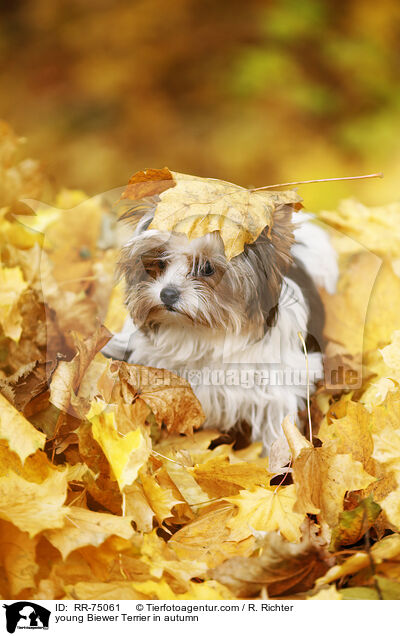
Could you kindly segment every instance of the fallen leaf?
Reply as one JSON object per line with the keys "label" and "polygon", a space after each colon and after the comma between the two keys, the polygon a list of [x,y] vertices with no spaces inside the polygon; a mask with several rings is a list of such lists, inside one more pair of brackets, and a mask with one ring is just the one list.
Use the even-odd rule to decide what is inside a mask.
{"label": "fallen leaf", "polygon": [[373,524],[382,510],[381,506],[374,502],[371,494],[369,497],[361,501],[360,504],[351,510],[346,510],[339,514],[339,523],[334,529],[332,535],[332,546],[335,550],[340,546],[356,544]]}
{"label": "fallen leaf", "polygon": [[[114,410],[104,410],[96,415],[95,409],[92,415],[88,413],[88,418],[92,423],[92,428],[93,436],[100,446],[108,460],[121,491],[123,490],[124,486],[132,484],[136,479],[140,468],[146,463],[151,451],[151,443],[148,433],[144,433],[143,428],[138,428],[127,433],[124,436],[119,433],[116,420],[116,415]],[[97,403],[100,409],[105,409],[105,403]]]}
{"label": "fallen leaf", "polygon": [[318,448],[313,448],[310,443],[303,437],[293,423],[288,418],[282,425],[293,455],[293,478],[297,488],[297,501],[294,509],[303,513],[319,514],[321,519],[331,527],[335,527],[338,523],[339,515],[343,508],[343,501],[346,492],[364,489],[375,481],[374,477],[365,472],[361,463],[353,460],[351,454],[338,454],[335,443],[330,441]]}
{"label": "fallen leaf", "polygon": [[[254,192],[231,183],[214,179],[208,179],[177,173],[165,169],[138,173],[132,177],[123,197],[134,200],[153,195],[158,195],[154,218],[148,229],[184,233],[190,239],[201,237],[210,232],[219,231],[224,244],[225,253],[228,260],[243,252],[245,243],[253,243],[267,226],[270,230],[273,224],[273,213],[277,207],[288,205],[295,209],[299,209],[301,199],[295,191],[282,191]],[[132,212],[128,211],[122,218],[128,218]]]}
{"label": "fallen leaf", "polygon": [[38,449],[43,449],[47,437],[42,433],[36,430],[28,420],[20,413],[0,394],[0,438],[7,440],[9,446],[12,451],[16,452],[24,463],[26,457],[34,453]]}
{"label": "fallen leaf", "polygon": [[117,535],[127,539],[131,538],[134,534],[130,517],[120,517],[110,514],[95,512],[82,508],[72,506],[67,509],[65,516],[64,527],[56,530],[49,530],[44,534],[50,542],[61,552],[63,559],[66,559],[69,553],[86,545],[99,546],[109,537],[113,535]]}
{"label": "fallen leaf", "polygon": [[27,532],[31,538],[43,530],[51,528],[60,528],[63,524],[68,508],[63,505],[66,497],[67,485],[66,472],[54,470],[40,483],[35,483],[27,480],[12,472],[5,476],[0,477],[0,518],[11,522],[21,530]]}
{"label": "fallen leaf", "polygon": [[228,526],[232,531],[232,540],[239,540],[245,537],[247,531],[250,535],[252,530],[270,531],[279,530],[288,541],[296,542],[300,541],[301,535],[300,527],[306,515],[294,510],[297,499],[296,487],[292,485],[273,489],[256,487],[253,491],[241,491],[239,495],[224,498],[228,501],[236,505],[238,509],[237,515],[228,521]]}

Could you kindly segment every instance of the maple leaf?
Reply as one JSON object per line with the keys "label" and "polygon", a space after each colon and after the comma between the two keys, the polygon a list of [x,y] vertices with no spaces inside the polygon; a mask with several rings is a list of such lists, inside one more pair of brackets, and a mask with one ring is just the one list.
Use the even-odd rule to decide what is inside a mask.
{"label": "maple leaf", "polygon": [[191,562],[201,565],[206,569],[215,567],[223,561],[232,556],[249,556],[254,550],[255,539],[246,525],[244,529],[229,527],[229,521],[233,518],[235,507],[230,504],[225,505],[220,504],[216,509],[207,510],[196,519],[187,524],[182,528],[169,540],[168,544],[180,560]]}
{"label": "maple leaf", "polygon": [[166,581],[154,582],[156,581],[145,581],[147,582],[132,583],[133,588],[150,599],[175,600],[222,600],[231,599],[232,596],[227,588],[216,581],[207,581],[200,583],[190,583],[188,592],[181,594],[175,594]]}
{"label": "maple leaf", "polygon": [[343,500],[346,492],[363,489],[375,481],[374,477],[366,473],[361,463],[354,460],[350,454],[338,454],[334,441],[326,443],[321,447],[316,449],[304,438],[290,419],[286,418],[282,425],[293,455],[293,478],[296,485],[298,499],[294,510],[305,513],[318,514],[329,526],[333,527],[337,525],[339,515],[343,508]]}
{"label": "maple leaf", "polygon": [[138,397],[147,404],[153,413],[160,427],[164,422],[169,432],[190,433],[204,422],[205,417],[201,406],[188,381],[167,370],[128,364],[124,362],[113,362],[110,370],[117,370],[122,385],[124,401],[128,403],[134,401]]}
{"label": "maple leaf", "polygon": [[27,531],[31,537],[48,528],[57,528],[63,525],[68,508],[63,505],[66,497],[67,485],[66,471],[62,472],[54,470],[40,483],[31,482],[11,471],[6,475],[0,477],[0,517],[11,522],[23,531]]}
{"label": "maple leaf", "polygon": [[299,542],[301,537],[300,527],[306,515],[294,510],[297,499],[296,486],[290,485],[276,489],[256,488],[252,492],[245,490],[236,495],[225,499],[238,507],[238,514],[227,522],[228,527],[232,529],[232,540],[239,540],[246,535],[246,529],[249,535],[253,530],[260,531],[270,531],[279,530],[288,541]]}
{"label": "maple leaf", "polygon": [[14,598],[24,590],[34,590],[36,587],[35,577],[39,569],[39,565],[36,560],[36,550],[38,537],[30,538],[27,532],[23,532],[14,525],[1,519],[0,524],[0,558],[8,581],[9,593],[9,598]]}
{"label": "maple leaf", "polygon": [[378,361],[374,360],[372,363],[367,359],[368,368],[376,375],[370,383],[370,384],[361,397],[360,401],[365,404],[366,408],[370,411],[376,406],[382,404],[391,392],[395,392],[400,384],[400,331],[395,331],[392,335],[390,344],[379,350],[379,357]]}
{"label": "maple leaf", "polygon": [[[299,209],[301,199],[295,191],[257,192],[217,179],[208,179],[172,172],[165,168],[161,170],[152,170],[138,173],[132,177],[122,197],[135,200],[150,196],[158,195],[159,201],[156,206],[154,219],[148,228],[164,231],[183,233],[190,239],[197,238],[218,230],[223,241],[227,259],[230,260],[242,252],[246,243],[253,243],[267,226],[270,230],[273,224],[273,213],[278,206],[289,205],[295,209]],[[120,218],[128,217],[130,211]]]}
{"label": "maple leaf", "polygon": [[326,311],[326,322],[324,333],[328,339],[341,343],[349,353],[356,355],[376,348],[389,343],[392,333],[398,326],[398,316],[400,309],[400,280],[393,270],[391,263],[387,260],[383,261],[373,254],[369,253],[357,253],[352,255],[339,281],[336,294],[330,295],[324,290],[320,290]]}
{"label": "maple leaf", "polygon": [[277,532],[267,532],[262,540],[258,544],[258,555],[250,558],[236,557],[227,560],[217,567],[209,571],[208,574],[228,587],[239,597],[256,596],[263,587],[267,589],[269,597],[287,595],[309,590],[317,577],[328,570],[330,565],[334,559],[327,553],[325,544],[317,535],[317,529],[315,525],[305,522],[302,528],[302,535],[300,543],[291,543],[287,541]]}
{"label": "maple leaf", "polygon": [[149,436],[142,427],[130,431],[123,436],[119,431],[117,425],[115,411],[110,409],[104,402],[97,402],[92,405],[92,411],[88,414],[88,418],[92,423],[92,431],[94,439],[98,442],[109,462],[120,489],[122,491],[125,485],[131,485],[136,479],[140,468],[146,463],[151,451],[151,444]]}
{"label": "maple leaf", "polygon": [[28,420],[21,414],[0,394],[0,438],[7,440],[9,447],[12,451],[16,452],[23,462],[30,455],[34,453],[38,449],[43,449],[47,437],[42,433],[36,430]]}
{"label": "maple leaf", "polygon": [[10,338],[17,342],[19,341],[22,331],[22,317],[18,305],[18,303],[23,293],[28,288],[28,283],[24,280],[22,272],[19,267],[8,268],[0,264],[0,324],[6,337]]}
{"label": "maple leaf", "polygon": [[372,546],[370,551],[370,555],[365,552],[357,552],[351,556],[340,565],[334,565],[326,574],[319,578],[316,582],[317,587],[330,583],[342,577],[354,574],[365,568],[370,566],[371,556],[374,563],[378,564],[385,560],[395,559],[400,553],[400,535],[394,534],[384,538]]}
{"label": "maple leaf", "polygon": [[267,470],[268,460],[262,460],[258,463],[254,462],[253,463],[241,462],[230,463],[227,457],[218,457],[200,465],[196,465],[192,471],[199,485],[208,493],[210,497],[224,497],[228,495],[234,495],[243,489],[251,490],[259,486],[264,487],[269,486],[270,479],[272,476]]}
{"label": "maple leaf", "polygon": [[172,516],[171,509],[177,504],[181,503],[181,500],[177,499],[176,498],[170,489],[162,488],[157,482],[153,476],[141,475],[141,481],[144,493],[160,524],[167,518]]}
{"label": "maple leaf", "polygon": [[360,504],[351,510],[346,510],[340,513],[338,525],[334,529],[332,533],[332,540],[331,544],[334,549],[341,545],[351,545],[357,543],[372,525],[379,515],[381,511],[381,506],[374,502],[371,494],[369,497],[361,501]]}
{"label": "maple leaf", "polygon": [[72,506],[67,509],[64,522],[64,527],[56,530],[49,530],[45,532],[46,538],[61,552],[63,559],[66,559],[69,553],[86,545],[99,546],[109,537],[113,535],[117,535],[127,539],[131,538],[134,533],[131,523],[131,518],[96,512],[82,508]]}
{"label": "maple leaf", "polygon": [[144,536],[141,550],[142,560],[150,566],[150,571],[151,575],[159,579],[165,573],[172,577],[186,589],[191,578],[204,576],[207,570],[207,566],[204,560],[199,559],[194,561],[191,557],[187,559],[185,554],[180,555],[176,552],[175,548],[178,544],[165,543],[154,531]]}

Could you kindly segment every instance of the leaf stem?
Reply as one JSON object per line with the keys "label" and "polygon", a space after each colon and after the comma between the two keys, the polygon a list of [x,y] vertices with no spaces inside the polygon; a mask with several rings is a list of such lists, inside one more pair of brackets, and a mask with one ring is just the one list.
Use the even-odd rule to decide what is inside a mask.
{"label": "leaf stem", "polygon": [[296,185],[316,183],[322,183],[336,181],[355,180],[373,178],[383,178],[384,174],[381,172],[378,173],[372,173],[367,175],[349,176],[345,177],[327,178],[298,181],[296,181],[276,184],[258,187],[259,188],[250,188],[249,191],[253,192],[281,187]]}
{"label": "leaf stem", "polygon": [[309,373],[308,354],[305,341],[303,335],[299,330],[298,336],[302,344],[306,362],[307,387],[307,408],[308,416],[309,430],[309,434],[311,445],[312,443],[312,424],[311,420],[310,399],[310,386]]}

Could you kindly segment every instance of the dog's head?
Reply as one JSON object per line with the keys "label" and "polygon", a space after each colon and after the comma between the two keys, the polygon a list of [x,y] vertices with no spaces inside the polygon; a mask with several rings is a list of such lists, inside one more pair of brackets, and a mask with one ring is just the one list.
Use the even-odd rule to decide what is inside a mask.
{"label": "dog's head", "polygon": [[126,303],[134,323],[139,327],[157,329],[160,325],[197,326],[233,333],[248,332],[258,338],[275,322],[283,277],[291,263],[290,249],[293,241],[291,206],[284,205],[275,210],[273,226],[269,236],[266,229],[254,243],[246,245],[244,252],[228,261],[225,256],[223,242],[218,232],[212,232],[200,238],[189,240],[184,234],[147,229],[154,215],[155,203],[153,199],[140,206],[142,217],[137,225],[133,236],[122,249],[119,264],[119,272],[126,280]]}

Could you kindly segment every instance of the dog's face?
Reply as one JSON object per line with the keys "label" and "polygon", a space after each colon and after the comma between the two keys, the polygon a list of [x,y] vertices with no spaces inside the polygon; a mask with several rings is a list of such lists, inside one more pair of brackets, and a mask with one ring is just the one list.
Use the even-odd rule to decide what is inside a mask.
{"label": "dog's face", "polygon": [[261,337],[274,322],[283,276],[291,261],[290,248],[293,241],[291,222],[291,208],[284,206],[275,212],[274,224],[270,238],[264,231],[256,242],[246,247],[243,253],[229,261],[225,257],[222,239],[217,231],[191,241],[183,234],[162,232],[148,229],[152,216],[152,211],[148,212],[139,223],[133,237],[122,249],[119,264],[120,273],[126,279],[126,302],[133,321],[139,327],[156,329],[163,325],[206,327],[236,334],[246,332],[255,337]]}

